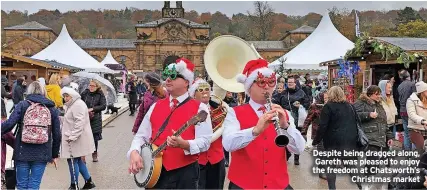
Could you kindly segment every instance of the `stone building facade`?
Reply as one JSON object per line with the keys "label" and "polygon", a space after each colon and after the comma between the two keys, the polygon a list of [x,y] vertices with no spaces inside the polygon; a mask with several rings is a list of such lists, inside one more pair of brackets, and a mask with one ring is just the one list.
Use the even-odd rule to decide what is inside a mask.
{"label": "stone building facade", "polygon": [[15,26],[9,27],[4,28],[5,34],[5,43],[2,51],[10,53],[17,55],[29,56],[33,55],[37,53],[46,47],[56,39],[57,35],[51,28],[45,26],[38,23],[38,22],[33,21],[24,24]]}
{"label": "stone building facade", "polygon": [[[205,74],[203,57],[205,50],[210,41],[210,28],[207,23],[201,24],[193,22],[184,18],[184,9],[181,1],[176,1],[176,6],[172,8],[169,1],[165,1],[162,10],[162,18],[157,20],[146,23],[138,22],[135,26],[136,35],[135,39],[78,39],[74,40],[79,46],[96,59],[101,62],[106,55],[109,49],[117,62],[124,64],[130,70],[157,71],[161,70],[178,57],[184,57],[192,61],[195,65],[195,73]],[[4,28],[6,35],[6,42],[3,46],[3,51],[18,55],[31,56],[37,53],[46,47],[56,39],[57,34],[50,28],[33,21],[21,25]],[[271,62],[277,59],[289,51],[295,45],[286,43],[289,38],[307,36],[307,28],[300,29],[294,31],[290,31],[286,37],[279,41],[248,41],[249,44],[253,44],[256,49],[263,58]]]}

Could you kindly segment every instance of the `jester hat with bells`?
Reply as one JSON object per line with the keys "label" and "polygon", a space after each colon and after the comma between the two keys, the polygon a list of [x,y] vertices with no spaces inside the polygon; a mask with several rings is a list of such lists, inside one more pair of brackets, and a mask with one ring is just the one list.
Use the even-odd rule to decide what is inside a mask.
{"label": "jester hat with bells", "polygon": [[274,71],[272,69],[268,68],[268,63],[266,60],[262,59],[255,59],[257,60],[252,60],[247,63],[242,73],[237,76],[237,81],[240,83],[244,84],[245,93],[250,97],[249,90],[254,82],[264,82],[266,86],[267,85],[272,84],[274,80],[274,88],[276,88],[277,82],[277,77],[278,77]]}
{"label": "jester hat with bells", "polygon": [[165,77],[166,76],[176,75],[179,74],[183,76],[183,78],[189,82],[189,88],[191,88],[192,83],[193,85],[194,77],[194,73],[193,73],[195,65],[189,60],[184,58],[181,58],[176,60],[176,63],[172,63],[167,66],[163,72],[163,79],[166,80]]}

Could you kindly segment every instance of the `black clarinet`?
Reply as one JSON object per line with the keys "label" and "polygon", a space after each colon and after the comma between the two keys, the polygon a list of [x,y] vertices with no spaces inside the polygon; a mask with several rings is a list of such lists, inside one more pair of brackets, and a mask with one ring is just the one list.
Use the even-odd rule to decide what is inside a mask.
{"label": "black clarinet", "polygon": [[[288,145],[289,141],[292,137],[288,134],[287,130],[282,129],[280,126],[279,117],[277,111],[276,114],[273,118],[274,122],[275,130],[277,134],[276,138],[275,139],[275,144],[280,147],[284,147]],[[268,106],[267,110],[271,110],[272,103],[271,100],[270,95],[267,91],[264,95],[265,99],[266,98],[268,105]]]}

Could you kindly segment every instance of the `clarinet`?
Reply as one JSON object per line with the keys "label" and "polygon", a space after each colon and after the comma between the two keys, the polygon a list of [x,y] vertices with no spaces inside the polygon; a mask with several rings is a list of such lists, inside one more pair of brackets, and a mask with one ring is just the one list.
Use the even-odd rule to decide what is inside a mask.
{"label": "clarinet", "polygon": [[[289,141],[292,137],[288,134],[287,130],[285,130],[281,129],[279,119],[277,111],[276,114],[273,118],[274,122],[275,130],[277,134],[277,135],[275,138],[275,144],[280,147],[284,147],[288,145]],[[270,95],[267,91],[264,95],[264,96],[267,100],[268,108],[266,109],[271,110],[271,106],[272,104],[271,100]]]}

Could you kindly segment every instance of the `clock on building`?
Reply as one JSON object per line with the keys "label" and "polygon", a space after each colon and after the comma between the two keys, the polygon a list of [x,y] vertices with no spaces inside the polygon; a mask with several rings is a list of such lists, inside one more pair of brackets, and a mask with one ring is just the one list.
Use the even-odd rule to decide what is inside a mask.
{"label": "clock on building", "polygon": [[182,7],[182,2],[177,2],[177,4],[176,8],[172,8],[170,7],[170,3],[169,1],[165,1],[165,4],[163,8],[162,7],[162,12],[163,18],[183,18],[184,14],[184,9]]}

